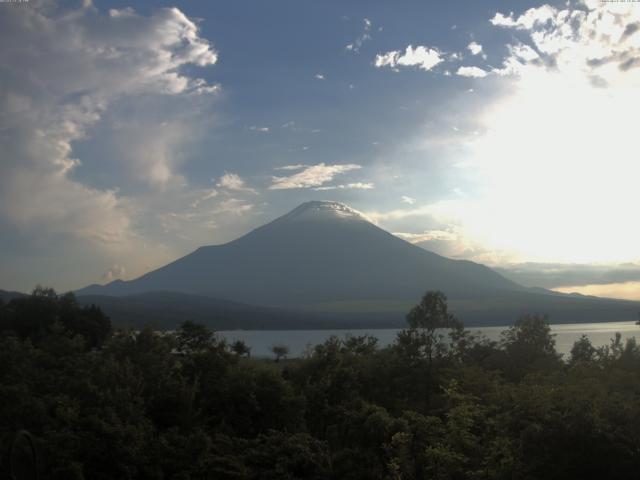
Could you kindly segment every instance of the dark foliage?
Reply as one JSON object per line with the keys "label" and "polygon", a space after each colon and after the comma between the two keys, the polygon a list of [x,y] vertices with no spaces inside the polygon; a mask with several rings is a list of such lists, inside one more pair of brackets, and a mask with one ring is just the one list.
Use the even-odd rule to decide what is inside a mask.
{"label": "dark foliage", "polygon": [[501,342],[492,342],[469,333],[448,313],[444,295],[429,292],[409,315],[409,329],[400,333],[395,344],[381,349],[373,336],[332,338],[300,359],[250,359],[246,344],[228,345],[203,326],[186,321],[174,335],[150,330],[110,332],[109,323],[97,307],[79,307],[72,296],[57,296],[53,291],[39,288],[30,296],[0,304],[0,477],[8,479],[11,447],[23,471],[30,471],[29,443],[17,448],[16,433],[27,431],[36,446],[42,479],[533,479],[636,478],[640,466],[640,349],[633,340],[623,343],[618,335],[607,347],[595,349],[585,336],[576,343],[566,363],[558,355],[545,317],[524,316],[504,333]]}
{"label": "dark foliage", "polygon": [[111,322],[96,305],[80,306],[72,292],[59,297],[53,289],[37,286],[30,296],[15,298],[11,299],[7,304],[0,304],[1,309],[0,318],[0,331],[6,333],[11,332],[21,339],[30,339],[33,343],[37,344],[50,335],[53,331],[62,330],[69,336],[77,335],[82,337],[88,348],[100,347],[111,333]]}

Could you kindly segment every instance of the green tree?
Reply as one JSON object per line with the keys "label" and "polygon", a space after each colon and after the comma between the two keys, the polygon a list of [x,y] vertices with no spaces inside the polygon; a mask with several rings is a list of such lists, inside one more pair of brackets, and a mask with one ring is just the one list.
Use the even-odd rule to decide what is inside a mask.
{"label": "green tree", "polygon": [[276,344],[278,345],[273,345],[270,350],[274,354],[276,363],[277,362],[279,362],[281,358],[286,358],[288,355],[290,351],[288,346],[281,344]]}
{"label": "green tree", "polygon": [[53,289],[37,286],[30,296],[13,299],[2,308],[3,312],[0,316],[0,330],[12,333],[23,339],[29,338],[33,343],[38,343],[53,333],[70,337],[81,336],[84,340],[86,349],[100,347],[112,333],[111,323],[109,319],[100,308],[94,305],[84,306],[79,305],[73,293],[58,296]]}
{"label": "green tree", "polygon": [[262,434],[249,442],[244,454],[245,463],[250,468],[251,474],[244,478],[259,480],[291,480],[298,479],[321,480],[335,478],[331,473],[331,458],[327,444],[305,433],[298,433],[288,434],[284,432],[272,431],[266,434]]}
{"label": "green tree", "polygon": [[446,348],[445,337],[440,331],[446,329],[463,329],[462,323],[448,312],[447,298],[444,293],[437,291],[427,291],[419,303],[411,309],[407,316],[407,321],[410,327],[409,331],[403,333],[399,339],[400,343],[404,343],[407,348],[426,357],[430,369],[434,357],[442,354]]}
{"label": "green tree", "polygon": [[83,335],[89,347],[100,347],[112,333],[111,324],[109,319],[98,306],[92,304],[87,306],[80,307],[74,294],[70,292],[59,297],[58,302],[58,309],[59,321],[70,333]]}
{"label": "green tree", "polygon": [[347,335],[345,339],[342,342],[344,350],[357,355],[370,355],[374,353],[378,346],[378,338],[368,334],[360,336]]}
{"label": "green tree", "polygon": [[518,320],[510,327],[502,333],[501,346],[506,354],[506,362],[504,368],[509,378],[513,380],[518,380],[528,373],[536,371],[549,371],[561,365],[560,356],[555,349],[555,335],[551,333],[547,316],[533,315],[525,315]]}
{"label": "green tree", "polygon": [[230,347],[231,349],[236,355],[241,356],[245,356],[250,357],[251,351],[251,347],[248,346],[244,341],[240,340],[236,340],[236,341],[232,343]]}
{"label": "green tree", "polygon": [[583,334],[573,345],[571,351],[570,364],[591,363],[595,361],[597,357],[597,349],[592,344],[587,335]]}
{"label": "green tree", "polygon": [[176,332],[177,347],[180,352],[185,354],[200,353],[216,345],[216,337],[215,332],[205,326],[188,320],[182,323]]}

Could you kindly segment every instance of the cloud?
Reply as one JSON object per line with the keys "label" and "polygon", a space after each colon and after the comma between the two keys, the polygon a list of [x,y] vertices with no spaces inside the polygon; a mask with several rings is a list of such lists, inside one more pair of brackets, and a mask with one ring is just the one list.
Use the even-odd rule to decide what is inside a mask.
{"label": "cloud", "polygon": [[211,190],[206,191],[204,195],[201,198],[201,200],[209,200],[207,199],[215,198],[218,194],[218,193],[215,189],[211,189]]}
{"label": "cloud", "polygon": [[565,293],[579,293],[585,295],[593,295],[603,297],[640,300],[640,264],[627,263],[623,264],[602,264],[598,265],[588,264],[542,263],[529,262],[527,263],[508,264],[495,268],[500,274],[524,286],[548,288]]}
{"label": "cloud", "polygon": [[301,164],[296,164],[292,165],[286,165],[278,167],[275,167],[275,170],[301,170],[301,169],[309,167],[311,165]]}
{"label": "cloud", "polygon": [[503,259],[473,239],[466,236],[464,230],[460,227],[455,225],[438,222],[433,216],[430,220],[437,226],[418,233],[397,231],[393,234],[415,245],[443,256],[456,259],[466,259],[488,264],[500,263]]}
{"label": "cloud", "polygon": [[250,203],[245,200],[237,198],[229,198],[217,204],[215,208],[214,213],[231,213],[237,215],[241,215],[251,211],[256,207]]}
{"label": "cloud", "polygon": [[234,173],[225,173],[219,180],[216,185],[217,186],[231,191],[240,192],[246,192],[250,193],[257,194],[257,191],[247,186],[244,180],[238,175]]}
{"label": "cloud", "polygon": [[623,283],[605,284],[582,285],[554,288],[554,290],[564,293],[578,293],[584,295],[640,301],[640,282],[625,282]]}
{"label": "cloud", "polygon": [[415,198],[403,195],[402,197],[401,195],[401,201],[404,203],[411,205],[415,204]]}
{"label": "cloud", "polygon": [[[0,147],[4,153],[0,166],[0,220],[15,235],[33,239],[48,239],[48,250],[55,253],[54,237],[61,245],[73,239],[80,245],[90,244],[110,252],[127,250],[143,242],[135,226],[140,209],[136,198],[129,194],[128,185],[135,180],[159,187],[184,181],[174,169],[182,160],[174,148],[188,136],[180,136],[192,126],[180,109],[195,102],[206,106],[219,87],[184,72],[188,66],[206,67],[217,63],[217,53],[209,42],[201,37],[197,25],[176,8],[160,9],[147,16],[138,15],[133,9],[112,10],[105,15],[92,6],[69,10],[49,2],[31,2],[28,8],[7,8],[0,17],[0,83],[4,86],[0,92]],[[101,152],[81,157],[73,150],[80,144],[105,142],[111,136],[93,135],[104,130],[115,134],[130,154],[108,158],[100,164]],[[98,170],[103,183],[92,180],[86,172]],[[112,153],[125,151],[112,143],[107,150]],[[194,119],[199,120],[198,109],[188,109]],[[163,126],[176,128],[174,134]]]}
{"label": "cloud", "polygon": [[272,177],[272,184],[268,189],[273,190],[307,188],[318,187],[328,182],[332,181],[335,176],[344,173],[361,168],[361,165],[351,164],[339,164],[329,165],[321,163],[316,165],[305,167],[299,172],[287,177]]}
{"label": "cloud", "polygon": [[366,183],[362,182],[354,182],[356,183],[340,184],[341,185],[327,186],[314,188],[314,190],[319,191],[324,191],[342,189],[370,190],[374,188],[374,184],[369,182]]}
{"label": "cloud", "polygon": [[531,47],[529,45],[521,44],[517,44],[513,45],[508,45],[509,52],[511,53],[513,60],[518,61],[531,62],[540,58],[539,54]]}
{"label": "cloud", "polygon": [[513,17],[513,11],[509,15],[505,15],[499,12],[498,11],[490,21],[491,25],[497,26],[511,28],[517,27],[517,23]]}
{"label": "cloud", "polygon": [[218,191],[214,189],[208,189],[210,190],[204,189],[206,190],[203,190],[199,197],[190,204],[191,208],[198,208],[202,202],[205,202],[212,199],[217,197],[218,195]]}
{"label": "cloud", "polygon": [[467,77],[481,78],[486,77],[488,73],[484,70],[478,67],[472,66],[471,67],[467,66],[462,66],[458,68],[456,75]]}
{"label": "cloud", "polygon": [[623,73],[640,64],[640,42],[637,37],[636,33],[640,24],[640,13],[635,5],[622,2],[596,2],[586,1],[586,8],[569,8],[561,9],[547,5],[530,9],[518,17],[496,13],[490,23],[503,28],[518,30],[529,36],[530,45],[521,43],[511,48],[510,55],[506,58],[502,69],[497,69],[496,73],[511,74],[520,74],[526,71],[527,66],[543,66],[551,70],[577,74],[579,69],[589,75],[602,85],[612,80],[621,81],[624,77]]}
{"label": "cloud", "polygon": [[403,55],[400,51],[390,51],[382,54],[378,54],[375,59],[375,66],[379,68],[385,67],[396,68],[399,66],[415,66],[426,71],[430,70],[443,61],[442,55],[437,49],[423,46],[418,46],[414,49],[412,45],[408,45]]}
{"label": "cloud", "polygon": [[397,64],[397,61],[399,57],[400,53],[399,51],[390,51],[385,53],[376,55],[375,62],[375,66],[379,68],[384,67],[388,67],[395,68]]}
{"label": "cloud", "polygon": [[478,55],[482,52],[483,48],[482,45],[479,44],[473,41],[468,44],[467,48],[472,54],[473,55]]}
{"label": "cloud", "polygon": [[531,8],[517,18],[514,18],[512,11],[509,15],[505,15],[499,12],[495,14],[493,18],[490,21],[493,25],[501,27],[529,30],[535,27],[542,26],[556,17],[557,11],[555,8],[548,5],[543,5],[539,7]]}
{"label": "cloud", "polygon": [[631,263],[615,265],[609,264],[602,265],[528,262],[504,265],[497,269],[503,275],[525,286],[534,286],[549,288],[595,285],[605,285],[640,281],[640,265]]}
{"label": "cloud", "polygon": [[396,209],[384,212],[376,211],[368,211],[367,216],[373,220],[376,224],[392,221],[403,220],[408,218],[421,217],[427,217],[432,215],[432,207],[429,205],[422,205],[409,208]]}
{"label": "cloud", "polygon": [[625,27],[625,29],[621,37],[621,40],[627,40],[630,36],[634,34],[639,30],[640,30],[640,22],[637,21],[632,23],[628,23]]}
{"label": "cloud", "polygon": [[325,80],[325,75],[321,73],[318,73],[314,75],[315,78],[319,80]]}
{"label": "cloud", "polygon": [[361,48],[365,42],[369,41],[372,38],[370,33],[372,29],[372,23],[369,19],[365,18],[363,20],[363,30],[361,34],[352,42],[345,46],[345,50],[354,53],[359,53]]}
{"label": "cloud", "polygon": [[250,126],[249,128],[250,130],[259,132],[263,133],[267,133],[270,131],[269,127]]}
{"label": "cloud", "polygon": [[126,273],[126,269],[122,265],[114,264],[111,268],[104,273],[101,277],[103,281],[108,282],[112,281],[119,278],[123,278]]}
{"label": "cloud", "polygon": [[137,196],[154,189],[167,190],[182,186],[186,188],[188,183],[181,170],[201,140],[206,138],[214,124],[216,116],[213,112],[216,96],[208,95],[195,97],[188,94],[144,94],[133,98],[128,96],[113,100],[102,114],[99,121],[88,129],[86,134],[77,144],[81,149],[82,163],[71,175],[91,183],[99,178],[102,184],[117,189],[121,196]]}
{"label": "cloud", "polygon": [[394,235],[398,236],[412,243],[418,243],[429,242],[435,240],[455,241],[458,237],[455,233],[447,231],[439,230],[431,230],[421,233],[394,232]]}
{"label": "cloud", "polygon": [[[640,241],[640,227],[634,219],[640,167],[635,159],[635,118],[640,108],[640,68],[627,68],[627,62],[640,57],[640,36],[628,27],[639,21],[640,11],[635,4],[593,2],[574,7],[560,8],[545,6],[530,10],[521,16],[497,15],[491,23],[513,31],[519,40],[512,40],[502,66],[496,73],[503,75],[493,96],[473,118],[468,130],[478,131],[479,135],[468,136],[456,155],[461,161],[458,176],[474,188],[466,197],[437,201],[423,208],[444,224],[457,226],[463,237],[472,239],[504,260],[573,263],[611,263],[637,260]],[[449,139],[458,148],[461,139]]]}
{"label": "cloud", "polygon": [[[239,233],[243,231],[242,225],[248,214],[255,213],[256,205],[241,196],[227,196],[215,202],[196,202],[189,205],[185,202],[179,202],[175,205],[168,205],[162,212],[155,214],[163,235],[176,236],[187,242],[190,248],[195,244],[202,244],[207,241],[212,230],[228,233],[228,240],[232,239]],[[197,192],[191,195],[200,196],[203,192]]]}

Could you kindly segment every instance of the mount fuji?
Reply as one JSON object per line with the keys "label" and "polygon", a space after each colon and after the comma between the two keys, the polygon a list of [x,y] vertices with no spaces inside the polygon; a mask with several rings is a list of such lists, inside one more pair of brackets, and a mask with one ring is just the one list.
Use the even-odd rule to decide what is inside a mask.
{"label": "mount fuji", "polygon": [[394,325],[401,321],[408,310],[426,290],[441,290],[448,296],[454,312],[469,324],[504,324],[512,322],[524,313],[549,313],[553,322],[632,320],[640,306],[635,302],[566,295],[541,289],[530,289],[508,280],[486,266],[469,261],[449,259],[411,244],[377,227],[361,213],[341,203],[329,201],[313,201],[302,204],[287,214],[227,244],[203,247],[169,264],[131,281],[116,280],[104,286],[92,285],[76,292],[79,297],[90,295],[93,300],[99,297],[122,297],[159,292],[178,292],[184,300],[191,295],[291,311],[356,318],[386,319]]}

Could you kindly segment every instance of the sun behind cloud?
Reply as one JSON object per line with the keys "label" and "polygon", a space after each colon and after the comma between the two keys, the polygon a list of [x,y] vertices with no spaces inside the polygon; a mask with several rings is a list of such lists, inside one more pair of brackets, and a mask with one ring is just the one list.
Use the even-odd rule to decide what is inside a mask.
{"label": "sun behind cloud", "polygon": [[546,5],[526,12],[520,17],[498,14],[491,20],[496,27],[516,30],[529,39],[509,46],[510,54],[490,78],[476,81],[498,81],[495,75],[508,78],[507,94],[483,109],[476,126],[481,135],[469,135],[464,141],[464,173],[475,182],[476,192],[473,197],[439,201],[429,206],[428,212],[462,228],[466,235],[492,249],[511,253],[518,260],[580,262],[611,262],[637,260],[640,241],[640,224],[633,220],[638,201],[637,190],[640,168],[636,155],[637,148],[636,117],[640,107],[640,69],[633,66],[634,59],[640,59],[640,36],[636,30],[640,10],[632,6],[611,8],[599,4],[588,11],[583,8],[559,10]]}

